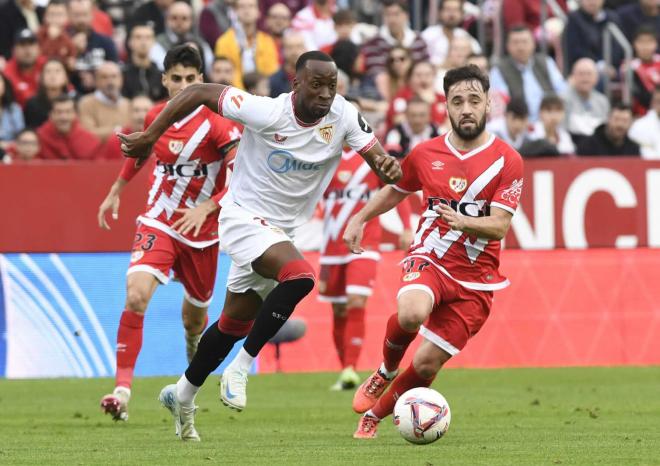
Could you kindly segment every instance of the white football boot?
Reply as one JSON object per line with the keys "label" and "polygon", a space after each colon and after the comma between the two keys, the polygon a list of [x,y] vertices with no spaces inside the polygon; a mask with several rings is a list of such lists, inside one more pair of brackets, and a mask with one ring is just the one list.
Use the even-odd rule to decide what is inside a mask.
{"label": "white football boot", "polygon": [[199,442],[201,439],[194,426],[194,417],[196,409],[195,406],[186,407],[179,403],[176,393],[176,384],[170,384],[163,388],[160,393],[159,398],[161,405],[170,411],[174,419],[175,425],[175,430],[178,436],[184,441],[194,441]]}
{"label": "white football boot", "polygon": [[223,404],[230,408],[240,412],[246,407],[246,389],[248,374],[249,373],[227,367],[221,376],[220,391],[220,399]]}

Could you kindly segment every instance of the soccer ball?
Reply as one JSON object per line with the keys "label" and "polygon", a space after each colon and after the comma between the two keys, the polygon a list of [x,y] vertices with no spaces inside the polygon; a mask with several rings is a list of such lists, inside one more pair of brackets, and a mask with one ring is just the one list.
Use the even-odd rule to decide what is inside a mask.
{"label": "soccer ball", "polygon": [[410,390],[401,395],[395,404],[393,420],[399,432],[404,439],[414,444],[429,444],[441,438],[448,430],[451,418],[450,408],[445,398],[438,392],[430,388],[418,387]]}

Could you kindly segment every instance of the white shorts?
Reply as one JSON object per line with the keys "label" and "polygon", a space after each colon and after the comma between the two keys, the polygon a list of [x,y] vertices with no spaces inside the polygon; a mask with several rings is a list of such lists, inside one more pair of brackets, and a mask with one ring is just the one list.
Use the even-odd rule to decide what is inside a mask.
{"label": "white shorts", "polygon": [[232,261],[227,280],[227,288],[232,292],[241,293],[251,289],[255,290],[263,299],[278,283],[274,280],[265,278],[253,271],[251,264],[273,245],[285,241],[292,242],[292,236],[280,228],[270,224],[264,219],[246,210],[234,202],[222,207],[219,218],[219,233],[221,249],[229,255]]}

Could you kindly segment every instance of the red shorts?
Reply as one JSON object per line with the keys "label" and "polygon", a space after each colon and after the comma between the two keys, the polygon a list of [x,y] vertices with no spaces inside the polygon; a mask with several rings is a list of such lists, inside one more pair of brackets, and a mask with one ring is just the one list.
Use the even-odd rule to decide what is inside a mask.
{"label": "red shorts", "polygon": [[344,264],[321,265],[319,285],[319,300],[328,302],[343,303],[347,303],[347,295],[351,294],[365,296],[371,296],[373,286],[375,281],[377,266],[377,261],[370,259],[356,259]]}
{"label": "red shorts", "polygon": [[174,271],[175,277],[183,284],[186,299],[192,304],[199,307],[208,307],[212,298],[217,269],[218,247],[217,243],[204,248],[195,248],[185,244],[173,238],[161,230],[138,223],[127,275],[136,272],[147,272],[156,277],[160,283],[165,284],[169,282],[170,270]]}
{"label": "red shorts", "polygon": [[421,258],[416,257],[404,260],[400,287],[397,297],[410,290],[419,290],[427,292],[433,299],[433,309],[427,321],[420,330],[421,335],[453,356],[465,347],[467,341],[479,331],[488,317],[492,302],[493,292],[467,289],[445,274],[432,264]]}

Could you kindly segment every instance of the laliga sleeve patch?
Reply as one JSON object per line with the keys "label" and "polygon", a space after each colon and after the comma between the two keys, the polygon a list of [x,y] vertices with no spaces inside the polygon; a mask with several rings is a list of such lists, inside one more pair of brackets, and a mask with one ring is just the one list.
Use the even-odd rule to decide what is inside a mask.
{"label": "laliga sleeve patch", "polygon": [[358,123],[362,131],[366,133],[372,133],[373,131],[371,127],[370,127],[368,123],[362,115],[358,112],[357,116],[358,118]]}

